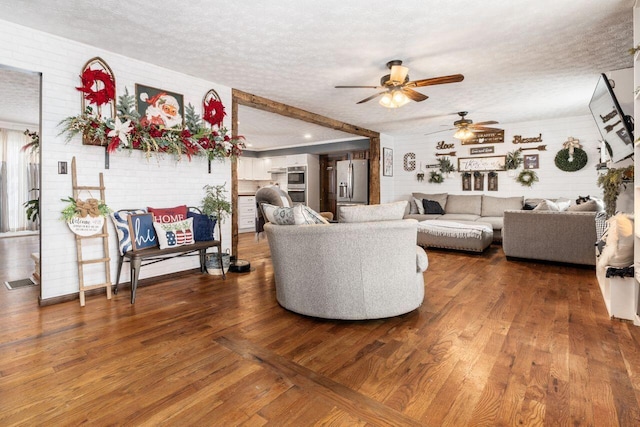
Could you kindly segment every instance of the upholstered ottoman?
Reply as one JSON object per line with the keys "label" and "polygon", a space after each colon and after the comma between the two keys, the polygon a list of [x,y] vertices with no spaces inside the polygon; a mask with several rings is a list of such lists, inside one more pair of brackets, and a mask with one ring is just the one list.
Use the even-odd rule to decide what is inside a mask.
{"label": "upholstered ottoman", "polygon": [[424,247],[433,247],[478,252],[483,252],[491,243],[493,239],[493,229],[491,224],[482,222],[459,220],[454,221],[436,220],[426,220],[418,223],[417,244]]}

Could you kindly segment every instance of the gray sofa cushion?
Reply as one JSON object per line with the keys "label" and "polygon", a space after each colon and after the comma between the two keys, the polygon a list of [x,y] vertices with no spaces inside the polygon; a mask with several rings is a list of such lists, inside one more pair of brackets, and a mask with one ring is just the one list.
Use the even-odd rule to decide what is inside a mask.
{"label": "gray sofa cushion", "polygon": [[501,214],[501,216],[481,217],[478,221],[487,223],[491,224],[494,231],[498,230],[502,230],[504,222],[504,218]]}
{"label": "gray sofa cushion", "polygon": [[446,206],[443,206],[446,214],[468,214],[480,216],[481,215],[482,197],[481,195],[449,195],[447,198]]}
{"label": "gray sofa cushion", "polygon": [[442,217],[444,215],[434,214],[409,214],[404,216],[404,219],[414,219],[420,222],[420,221],[437,219]]}
{"label": "gray sofa cushion", "polygon": [[402,220],[403,218],[408,201],[397,202],[374,205],[364,205],[340,206],[339,217],[339,222],[350,223],[356,223],[376,221]]}
{"label": "gray sofa cushion", "polygon": [[460,214],[453,213],[449,214],[445,214],[439,217],[438,219],[442,220],[451,221],[456,221],[460,220],[465,221],[476,221],[480,220],[481,222],[481,218],[479,215],[467,214]]}
{"label": "gray sofa cushion", "polygon": [[484,195],[482,197],[481,217],[504,217],[504,210],[518,210],[522,209],[524,202],[524,196],[516,197],[496,197]]}

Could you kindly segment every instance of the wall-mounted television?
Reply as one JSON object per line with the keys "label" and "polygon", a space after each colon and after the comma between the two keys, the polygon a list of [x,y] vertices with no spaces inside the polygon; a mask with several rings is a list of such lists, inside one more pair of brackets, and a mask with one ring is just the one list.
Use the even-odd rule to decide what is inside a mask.
{"label": "wall-mounted television", "polygon": [[611,84],[605,74],[601,74],[590,102],[589,107],[608,151],[609,156],[612,162],[618,162],[632,156],[634,152],[633,133],[633,121],[632,117],[624,114],[615,95]]}

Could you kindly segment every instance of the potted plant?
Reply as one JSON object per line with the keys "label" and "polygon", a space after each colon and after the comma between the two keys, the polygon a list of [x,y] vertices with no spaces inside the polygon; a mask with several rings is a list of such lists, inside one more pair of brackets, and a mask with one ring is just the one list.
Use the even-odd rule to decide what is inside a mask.
{"label": "potted plant", "polygon": [[517,169],[523,163],[522,150],[523,149],[519,148],[518,149],[507,153],[505,159],[505,169],[508,171]]}
{"label": "potted plant", "polygon": [[[232,208],[231,203],[226,199],[226,183],[219,185],[206,185],[203,187],[205,194],[201,202],[201,210],[203,214],[216,218],[219,232],[219,240],[222,241],[222,230],[221,226],[225,219],[231,214]],[[206,263],[207,269],[210,274],[222,274],[221,268],[217,254],[210,254],[206,256]],[[230,261],[230,256],[227,252],[222,255],[222,268],[228,269]],[[214,232],[215,235],[215,227]]]}
{"label": "potted plant", "polygon": [[625,168],[611,168],[605,173],[598,176],[597,182],[598,186],[603,188],[603,198],[605,206],[607,217],[615,216],[617,199],[623,188],[626,188],[626,184],[634,181],[634,166],[631,165]]}

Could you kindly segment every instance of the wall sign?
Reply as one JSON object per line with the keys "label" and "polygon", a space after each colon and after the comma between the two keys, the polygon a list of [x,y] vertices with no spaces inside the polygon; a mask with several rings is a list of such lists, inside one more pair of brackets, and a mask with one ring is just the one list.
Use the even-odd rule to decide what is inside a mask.
{"label": "wall sign", "polygon": [[470,148],[470,155],[485,154],[490,154],[494,153],[494,147],[492,146],[487,146],[485,147],[476,147]]}
{"label": "wall sign", "polygon": [[456,156],[456,152],[454,151],[446,153],[437,153],[434,155],[439,156]]}
{"label": "wall sign", "polygon": [[454,144],[453,143],[449,144],[445,143],[444,139],[443,141],[439,141],[436,146],[436,149],[439,150],[453,149],[454,148]]}
{"label": "wall sign", "polygon": [[499,156],[482,157],[462,158],[458,158],[458,171],[464,172],[465,171],[490,171],[505,170],[506,155]]}
{"label": "wall sign", "polygon": [[513,141],[511,141],[515,144],[522,144],[531,143],[542,142],[542,136],[540,132],[539,136],[535,137],[524,138],[520,135],[515,135]]}
{"label": "wall sign", "polygon": [[524,168],[527,169],[538,169],[539,167],[539,155],[537,154],[526,154],[523,156]]}
{"label": "wall sign", "polygon": [[403,166],[404,170],[410,172],[410,171],[414,171],[416,166],[415,161],[416,157],[415,153],[406,153],[403,158]]}
{"label": "wall sign", "polygon": [[504,143],[504,130],[497,130],[493,131],[477,131],[474,133],[474,137],[466,140],[462,140],[462,145],[487,144]]}

